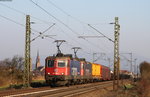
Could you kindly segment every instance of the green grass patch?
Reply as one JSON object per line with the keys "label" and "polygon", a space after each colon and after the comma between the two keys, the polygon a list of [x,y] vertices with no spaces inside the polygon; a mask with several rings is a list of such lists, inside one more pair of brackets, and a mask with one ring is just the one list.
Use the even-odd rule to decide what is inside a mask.
{"label": "green grass patch", "polygon": [[126,90],[134,88],[134,85],[130,84],[126,84],[122,87]]}
{"label": "green grass patch", "polygon": [[9,86],[2,86],[1,85],[0,90],[4,90],[9,88]]}

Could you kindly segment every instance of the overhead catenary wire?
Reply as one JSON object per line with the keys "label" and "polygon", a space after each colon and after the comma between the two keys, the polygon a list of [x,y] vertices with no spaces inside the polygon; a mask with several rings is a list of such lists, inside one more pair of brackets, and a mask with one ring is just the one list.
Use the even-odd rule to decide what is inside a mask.
{"label": "overhead catenary wire", "polygon": [[[106,49],[101,48],[97,45],[86,39],[87,38],[100,38],[105,36],[79,36],[78,38],[84,39],[86,41],[90,44],[91,44],[96,47],[100,48],[101,50],[105,51]],[[106,50],[110,51],[108,48],[109,47],[106,47],[106,46],[102,41],[101,44],[103,44],[103,48],[104,47],[108,49]],[[100,43],[99,43],[99,44],[100,44]]]}
{"label": "overhead catenary wire", "polygon": [[[26,16],[26,13],[25,13],[21,11],[11,7],[4,4],[0,3],[0,5],[10,9],[16,12]],[[25,27],[25,25],[17,22],[4,16],[0,16],[6,19],[8,19],[8,20],[20,25]],[[31,17],[40,21],[42,21],[42,22],[47,24],[50,25],[49,23],[36,17],[30,15]],[[40,32],[32,28],[31,29],[31,30],[40,34]],[[34,34],[33,32],[32,34]],[[53,24],[54,24],[54,23],[53,22]]]}
{"label": "overhead catenary wire", "polygon": [[49,3],[54,6],[61,11],[68,16],[70,16],[67,12],[62,9],[55,4],[49,0],[47,0],[48,2]]}
{"label": "overhead catenary wire", "polygon": [[[4,18],[5,19],[14,23],[21,26],[26,27],[25,25],[17,22],[9,18],[2,15],[0,15],[0,17]],[[35,32],[40,32],[36,30],[31,28],[31,30]],[[32,34],[34,34],[33,32]]]}
{"label": "overhead catenary wire", "polygon": [[[93,54],[86,51],[84,49],[80,49],[86,54],[90,55]],[[71,48],[75,46],[69,43],[70,42],[65,42],[69,47],[70,45],[70,49]],[[50,37],[48,37],[54,40],[58,40],[56,38]]]}
{"label": "overhead catenary wire", "polygon": [[[106,48],[109,54],[110,53],[114,51],[109,47],[108,48],[108,43],[106,47],[106,43],[102,42],[100,42],[101,46],[102,44],[104,48],[105,46],[105,50]],[[99,40],[100,40],[100,39],[99,38]]]}
{"label": "overhead catenary wire", "polygon": [[[73,40],[74,41],[80,45],[83,45],[81,46],[85,47],[89,49],[90,48],[85,45],[80,43],[82,42],[79,42],[75,39],[72,38]],[[60,26],[56,25],[56,27],[57,27],[62,31],[60,32],[66,33],[66,34],[69,38],[71,36],[68,36],[68,34],[64,31],[63,30]],[[68,42],[65,43],[68,44],[71,48],[75,46],[73,45]],[[86,52],[83,48],[82,50],[83,52],[91,55],[93,53]],[[87,41],[86,40],[86,42],[87,42]]]}
{"label": "overhead catenary wire", "polygon": [[[75,46],[66,41],[65,43],[71,48]],[[93,53],[90,53],[86,51],[83,49],[81,49],[84,53],[85,54],[91,55]],[[48,37],[54,40],[58,40],[56,38],[50,37]]]}
{"label": "overhead catenary wire", "polygon": [[[4,4],[0,3],[0,5],[14,11],[21,14],[26,16],[26,13],[23,12],[17,9],[11,7]],[[44,20],[38,18],[34,16],[30,15],[30,17],[31,17],[44,23],[48,25],[51,25],[48,23],[52,23],[53,22],[48,22]]]}
{"label": "overhead catenary wire", "polygon": [[[100,40],[101,38],[98,38],[99,41],[99,40],[101,45],[103,45],[103,47],[105,47],[107,49],[107,51],[112,52],[112,49],[110,49],[110,47],[108,47],[108,42],[106,47],[106,43],[102,42],[102,40],[104,41],[104,39]],[[94,33],[96,36],[98,34],[102,35],[103,36],[103,38],[106,38],[106,37],[104,37],[104,36],[107,36],[103,34],[101,31],[98,30],[99,32],[98,33],[96,32],[96,33]],[[102,34],[99,33],[100,31]],[[91,30],[94,30],[90,28]],[[108,25],[108,23],[106,23]],[[110,38],[108,37],[108,38]],[[91,25],[91,24],[90,25]],[[92,24],[93,25],[93,24]],[[94,29],[95,30],[95,29]],[[92,31],[93,32],[93,31]],[[106,39],[105,40],[106,40]],[[111,39],[112,40],[112,39]]]}
{"label": "overhead catenary wire", "polygon": [[[57,28],[58,26],[60,30],[64,33],[66,33],[67,36],[70,37],[65,31],[63,31],[61,27],[57,25]],[[75,42],[81,45],[87,46],[83,44],[82,44],[75,39],[72,38]],[[72,37],[72,36],[71,35],[71,37]]]}
{"label": "overhead catenary wire", "polygon": [[[98,37],[99,35],[96,34],[96,33],[91,33],[94,34],[95,36],[97,36],[97,37],[88,36],[92,38],[98,38],[99,41],[100,41],[99,44],[103,45],[103,47],[107,48],[105,50],[107,49],[108,52],[111,52],[110,48],[107,47],[105,43],[100,40],[101,37],[103,38],[106,38],[103,35],[101,37]],[[89,37],[83,36],[83,37],[81,37],[81,38],[85,39]],[[94,32],[90,30],[86,30],[91,32]],[[107,23],[108,24],[108,23]],[[91,28],[90,29],[91,29]],[[93,29],[92,29],[93,30]],[[79,38],[80,38],[80,37]],[[101,43],[100,43],[101,42]]]}
{"label": "overhead catenary wire", "polygon": [[49,4],[50,3],[52,5],[65,14],[69,17],[70,17],[75,20],[82,24],[88,24],[74,17],[65,11],[61,8],[59,7],[55,4],[49,0],[47,0]]}
{"label": "overhead catenary wire", "polygon": [[[103,50],[103,51],[107,51],[102,48],[99,47],[99,46],[91,42],[90,41],[84,38],[82,38],[84,41],[86,41],[88,44],[93,45],[94,47],[100,48],[101,50]],[[77,40],[72,38],[74,41],[80,45],[84,46],[85,47],[89,49],[89,47],[86,46],[85,44],[81,44],[82,43],[77,41]],[[66,33],[67,36],[70,37],[70,36],[68,36],[68,34],[66,32],[62,30],[62,28],[60,26],[57,25],[57,27],[59,27],[59,29],[61,29],[61,30],[63,33]],[[72,37],[72,36],[71,36]]]}
{"label": "overhead catenary wire", "polygon": [[49,0],[47,0],[48,2],[49,3],[55,7],[62,12],[68,16],[82,24],[88,24],[82,21],[77,18],[76,18],[68,13],[58,6],[51,1]]}
{"label": "overhead catenary wire", "polygon": [[114,41],[110,38],[105,35],[101,32],[89,24],[87,25],[93,29],[106,38],[110,41],[114,43]]}
{"label": "overhead catenary wire", "polygon": [[[83,46],[89,49],[90,48],[85,45],[85,44],[81,44],[82,43],[77,41],[77,40],[72,38],[75,42],[78,43],[79,45]],[[96,45],[86,39],[84,39],[89,44],[93,45],[94,47],[100,48],[99,46]],[[66,33],[67,36],[70,37],[70,36],[68,36],[68,34],[65,31],[62,30],[61,27],[59,27],[58,24],[57,27],[59,27],[59,29],[61,29],[61,30],[63,33]],[[102,47],[101,50],[102,50]],[[71,36],[72,37],[72,36]],[[103,49],[104,50],[104,49]]]}
{"label": "overhead catenary wire", "polygon": [[[65,11],[61,8],[59,7],[50,0],[47,0],[48,2],[59,10],[61,11],[68,16],[69,16],[78,21],[81,23],[88,24],[74,17]],[[106,37],[104,34],[102,35],[105,37]],[[107,39],[112,40],[110,38]],[[105,24],[109,24],[107,23],[105,23]],[[85,38],[84,37],[84,39],[85,39]],[[103,23],[103,24],[104,24],[104,23]]]}
{"label": "overhead catenary wire", "polygon": [[5,19],[14,23],[21,26],[25,27],[25,25],[17,22],[9,18],[2,15],[0,15],[0,17],[4,18]]}
{"label": "overhead catenary wire", "polygon": [[[67,34],[65,35],[68,35],[65,31],[62,31],[64,30],[60,28],[62,27],[59,27],[57,24],[56,26],[57,28],[58,26],[61,31],[62,32]],[[68,44],[71,48],[75,46],[69,43],[70,42],[66,42],[64,43]],[[86,51],[82,49],[83,52],[87,54],[91,54],[90,55],[93,53],[86,52]],[[73,38],[74,41],[81,45],[84,45],[82,44],[74,39]],[[54,40],[56,40],[58,39],[51,37],[47,37],[52,39]],[[68,36],[68,38],[69,37],[71,36]],[[85,46],[86,46],[86,45],[85,44]]]}
{"label": "overhead catenary wire", "polygon": [[31,40],[31,42],[38,38],[39,37],[50,29],[55,25],[55,23],[42,32],[36,37]]}
{"label": "overhead catenary wire", "polygon": [[[14,11],[18,13],[26,16],[26,13],[25,13],[21,11],[11,7],[4,4],[0,3],[0,5]],[[43,34],[49,30],[52,26],[49,27],[41,33],[40,31],[35,30],[34,31],[39,33],[39,35],[31,40],[31,43],[33,41],[40,36],[42,35],[40,34]],[[17,22],[11,19],[4,16],[0,15],[2,18],[7,19],[7,20],[19,25],[25,27],[25,25]],[[49,22],[45,21],[31,15],[30,14],[31,17],[37,20],[42,21],[42,22],[47,24],[50,25]],[[57,40],[57,39],[47,35],[44,35],[44,39],[49,38],[54,39],[52,40]],[[32,30],[33,32],[33,29],[31,29]],[[54,22],[53,24],[55,24]]]}
{"label": "overhead catenary wire", "polygon": [[86,39],[84,40],[86,41],[90,44],[104,51],[107,51],[105,49],[101,48],[97,45],[93,43]]}
{"label": "overhead catenary wire", "polygon": [[54,18],[56,20],[62,24],[67,28],[78,36],[80,35],[76,32],[66,24],[62,21],[60,20],[56,17],[50,13],[42,7],[36,3],[32,0],[30,0],[31,2],[42,10],[50,16]]}
{"label": "overhead catenary wire", "polygon": [[[92,53],[87,52],[83,49],[80,49],[85,53],[91,55]],[[65,43],[68,44],[71,48],[75,46],[67,42]]]}
{"label": "overhead catenary wire", "polygon": [[75,20],[82,24],[88,24],[84,22],[73,16],[68,13],[61,8],[51,1],[49,0],[47,0],[49,4],[53,5],[53,6],[65,14],[69,17],[70,17]]}
{"label": "overhead catenary wire", "polygon": [[132,61],[130,60],[126,57],[124,55],[120,54],[120,56],[121,56],[128,61]]}
{"label": "overhead catenary wire", "polygon": [[[1,17],[16,24],[21,26],[26,27],[25,25],[17,22],[11,19],[0,14],[0,18]],[[36,32],[38,32],[41,36],[41,32],[31,28],[32,31]],[[44,33],[50,29],[51,27],[51,26],[42,32],[44,32]],[[33,32],[31,33],[34,34]],[[52,36],[51,38],[53,39]],[[54,22],[54,24],[55,24],[55,23]],[[50,38],[50,37],[49,36],[49,38]],[[35,40],[35,39],[34,38],[34,40]],[[33,41],[33,40],[32,39],[32,41]]]}

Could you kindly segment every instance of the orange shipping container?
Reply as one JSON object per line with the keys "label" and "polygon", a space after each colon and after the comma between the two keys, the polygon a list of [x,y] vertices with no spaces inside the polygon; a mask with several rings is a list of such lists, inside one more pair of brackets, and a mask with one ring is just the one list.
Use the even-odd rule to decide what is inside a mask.
{"label": "orange shipping container", "polygon": [[101,78],[101,65],[99,64],[92,63],[92,73],[93,79],[97,79],[100,80]]}

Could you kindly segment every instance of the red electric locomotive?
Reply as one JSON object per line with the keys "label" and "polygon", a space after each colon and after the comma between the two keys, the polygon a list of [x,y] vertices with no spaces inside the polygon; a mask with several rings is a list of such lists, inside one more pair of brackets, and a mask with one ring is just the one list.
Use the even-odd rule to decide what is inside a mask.
{"label": "red electric locomotive", "polygon": [[45,72],[45,78],[47,83],[50,83],[51,86],[58,85],[56,84],[62,85],[67,84],[69,79],[70,79],[70,68],[69,68],[71,57],[67,56],[58,57],[56,56],[50,56],[46,58],[45,63],[46,63],[45,66],[46,67]]}

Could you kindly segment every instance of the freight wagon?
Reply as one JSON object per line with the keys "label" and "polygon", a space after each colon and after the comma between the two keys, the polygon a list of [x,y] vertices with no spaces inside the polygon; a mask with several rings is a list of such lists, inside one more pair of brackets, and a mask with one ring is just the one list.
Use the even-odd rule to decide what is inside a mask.
{"label": "freight wagon", "polygon": [[106,66],[102,65],[101,66],[101,74],[102,80],[111,80],[111,77],[110,68]]}
{"label": "freight wagon", "polygon": [[92,63],[92,75],[93,81],[100,81],[101,79],[101,65],[100,64]]}

